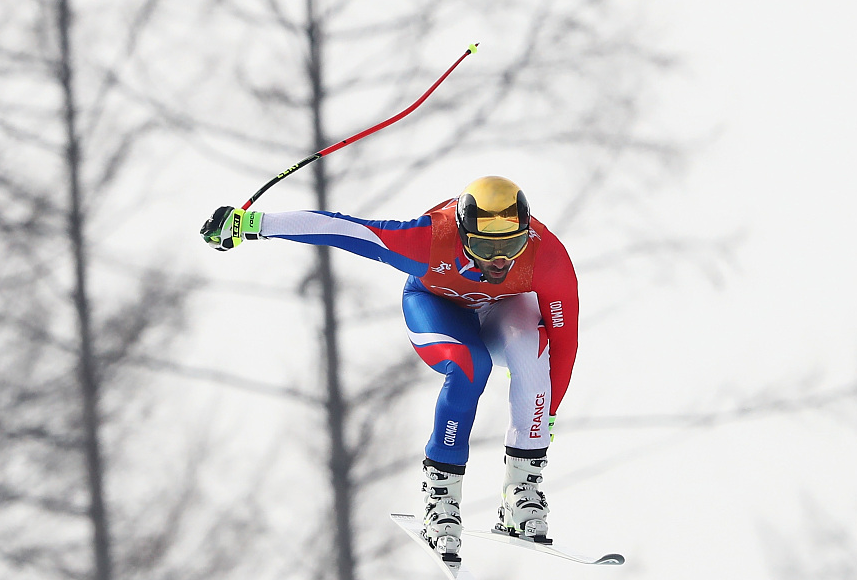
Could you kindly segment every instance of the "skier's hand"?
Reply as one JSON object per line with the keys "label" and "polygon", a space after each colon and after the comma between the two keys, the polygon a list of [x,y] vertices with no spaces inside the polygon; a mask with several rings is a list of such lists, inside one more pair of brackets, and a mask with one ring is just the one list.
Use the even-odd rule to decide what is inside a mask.
{"label": "skier's hand", "polygon": [[229,206],[222,206],[213,212],[212,216],[202,226],[200,233],[206,243],[216,250],[225,251],[234,248],[245,240],[253,240],[263,238],[260,234],[263,212],[247,211]]}
{"label": "skier's hand", "polygon": [[553,432],[556,415],[549,415],[549,420],[548,424],[549,426],[549,430],[550,442],[554,442],[554,434]]}

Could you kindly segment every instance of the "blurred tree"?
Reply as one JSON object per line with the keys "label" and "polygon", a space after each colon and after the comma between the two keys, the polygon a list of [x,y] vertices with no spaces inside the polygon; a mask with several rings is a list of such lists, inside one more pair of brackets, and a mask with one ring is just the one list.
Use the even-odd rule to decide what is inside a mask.
{"label": "blurred tree", "polygon": [[[155,370],[139,362],[148,354],[162,351],[182,328],[185,303],[195,284],[188,276],[171,274],[169,256],[157,255],[147,233],[132,232],[132,249],[110,240],[127,218],[127,205],[145,198],[147,186],[134,187],[152,164],[147,145],[163,126],[152,115],[119,93],[117,78],[131,67],[158,2],[148,0],[120,6],[66,0],[7,2],[0,12],[0,225],[7,237],[0,266],[0,542],[0,576],[20,578],[90,578],[101,580],[131,576],[139,530],[127,528],[139,509],[127,475],[110,469],[122,457],[124,440],[140,423],[151,400],[137,389]],[[188,470],[188,480],[168,483],[193,487],[195,471]],[[145,258],[129,252],[144,247]],[[177,526],[178,513],[164,526]],[[156,558],[144,563],[151,570]]]}

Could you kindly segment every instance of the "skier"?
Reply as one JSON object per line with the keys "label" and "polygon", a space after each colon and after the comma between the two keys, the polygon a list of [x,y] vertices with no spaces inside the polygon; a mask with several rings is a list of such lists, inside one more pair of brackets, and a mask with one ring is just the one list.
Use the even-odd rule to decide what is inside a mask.
{"label": "skier", "polygon": [[471,182],[458,197],[445,201],[412,221],[373,221],[322,211],[263,213],[224,206],[216,210],[199,232],[208,244],[220,251],[230,250],[246,240],[277,238],[317,245],[328,245],[389,264],[409,275],[404,288],[402,304],[408,335],[415,350],[430,367],[446,376],[436,403],[433,431],[425,448],[423,489],[425,493],[424,537],[448,564],[460,562],[462,480],[469,454],[469,438],[479,400],[494,364],[508,368],[510,375],[510,420],[506,434],[505,475],[501,490],[500,530],[542,541],[546,539],[548,506],[540,486],[556,413],[567,389],[577,351],[578,301],[576,275],[566,250],[556,236],[531,215],[527,199],[517,185],[504,177],[488,176]]}

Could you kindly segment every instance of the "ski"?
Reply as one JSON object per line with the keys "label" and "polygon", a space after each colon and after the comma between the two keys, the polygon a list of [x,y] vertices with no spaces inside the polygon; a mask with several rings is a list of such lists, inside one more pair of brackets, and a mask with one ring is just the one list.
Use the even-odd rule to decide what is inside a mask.
{"label": "ski", "polygon": [[464,529],[463,534],[470,536],[490,540],[540,552],[583,564],[606,565],[622,565],[626,559],[620,554],[609,554],[599,557],[592,557],[576,554],[552,543],[538,542],[518,536],[513,536],[506,532],[495,529],[489,531]]}
{"label": "ski", "polygon": [[423,538],[421,533],[423,528],[421,521],[411,514],[398,514],[394,513],[389,515],[395,523],[406,532],[408,536],[412,539],[431,555],[433,559],[442,569],[448,580],[475,580],[475,576],[460,562],[449,564],[442,559],[440,554],[430,547],[427,541]]}

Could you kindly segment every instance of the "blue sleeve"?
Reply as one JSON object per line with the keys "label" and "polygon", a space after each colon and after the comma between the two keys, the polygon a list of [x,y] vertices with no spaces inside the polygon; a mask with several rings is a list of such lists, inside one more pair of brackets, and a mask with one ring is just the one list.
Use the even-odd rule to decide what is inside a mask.
{"label": "blue sleeve", "polygon": [[339,248],[370,259],[386,263],[403,272],[419,277],[423,276],[428,268],[431,239],[431,219],[427,214],[410,221],[381,221],[356,218],[342,214],[318,211],[298,211],[278,213],[264,213],[260,235],[271,238],[280,238],[315,245],[325,245]]}

